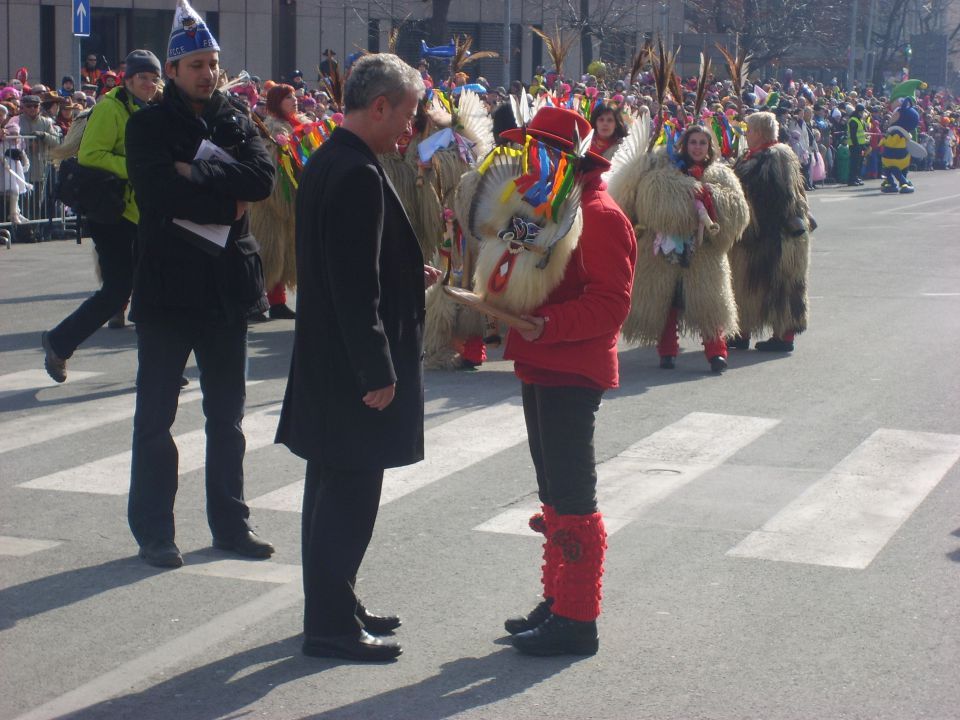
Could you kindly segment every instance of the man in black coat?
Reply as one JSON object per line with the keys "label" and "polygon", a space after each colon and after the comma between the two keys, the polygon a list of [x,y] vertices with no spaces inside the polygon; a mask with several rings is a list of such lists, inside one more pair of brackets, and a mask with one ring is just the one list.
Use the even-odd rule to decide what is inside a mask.
{"label": "man in black coat", "polygon": [[[144,560],[159,567],[179,567],[183,561],[174,540],[174,504],[178,479],[178,453],[170,431],[176,415],[181,377],[191,350],[197,359],[206,421],[206,479],[207,513],[215,547],[258,559],[271,556],[273,547],[252,533],[248,524],[249,510],[243,495],[243,463],[245,440],[241,427],[245,401],[247,315],[267,309],[258,244],[249,231],[247,204],[270,196],[274,180],[274,165],[253,124],[217,89],[218,52],[202,45],[168,59],[164,68],[168,79],[161,103],[134,114],[125,131],[128,171],[141,213],[130,317],[136,322],[139,358],[128,519]],[[174,219],[231,226],[223,249],[174,223]],[[193,160],[204,139],[222,148],[234,159]]]}
{"label": "man in black coat", "polygon": [[356,61],[345,89],[345,120],[308,162],[297,193],[296,238],[298,286],[297,314],[292,364],[276,441],[307,460],[302,520],[305,654],[361,660],[389,660],[400,654],[400,646],[374,637],[399,627],[399,618],[374,616],[360,604],[354,591],[355,578],[370,539],[378,511],[384,468],[414,464],[423,458],[423,391],[421,357],[426,286],[436,281],[440,272],[425,265],[415,233],[397,196],[375,156],[394,149],[397,139],[409,126],[424,88],[420,75],[394,55],[373,54]]}

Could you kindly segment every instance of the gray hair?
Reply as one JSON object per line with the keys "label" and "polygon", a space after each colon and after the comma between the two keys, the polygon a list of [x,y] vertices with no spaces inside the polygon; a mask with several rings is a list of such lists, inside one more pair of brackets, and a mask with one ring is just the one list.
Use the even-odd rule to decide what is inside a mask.
{"label": "gray hair", "polygon": [[392,107],[400,103],[405,95],[412,91],[421,97],[426,88],[419,73],[396,55],[387,53],[379,53],[362,56],[352,66],[344,91],[344,113],[368,108],[377,97],[385,96]]}
{"label": "gray hair", "polygon": [[746,121],[748,128],[753,130],[759,134],[764,140],[769,142],[776,141],[778,134],[778,125],[776,116],[771,112],[757,112],[747,117]]}

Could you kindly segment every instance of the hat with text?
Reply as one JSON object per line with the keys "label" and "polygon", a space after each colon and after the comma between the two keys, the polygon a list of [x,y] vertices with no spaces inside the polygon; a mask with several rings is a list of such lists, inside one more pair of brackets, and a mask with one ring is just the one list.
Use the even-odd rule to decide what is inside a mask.
{"label": "hat with text", "polygon": [[178,0],[168,46],[167,61],[175,61],[198,52],[220,51],[220,47],[203,20],[186,0]]}

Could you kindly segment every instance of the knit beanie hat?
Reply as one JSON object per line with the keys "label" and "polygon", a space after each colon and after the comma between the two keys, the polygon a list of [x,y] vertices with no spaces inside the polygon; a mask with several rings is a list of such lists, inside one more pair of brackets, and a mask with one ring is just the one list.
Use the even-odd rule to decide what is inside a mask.
{"label": "knit beanie hat", "polygon": [[220,47],[202,19],[186,0],[178,0],[168,47],[167,61],[175,61],[197,52],[219,51]]}
{"label": "knit beanie hat", "polygon": [[143,49],[135,49],[128,54],[125,60],[125,77],[131,77],[141,72],[149,72],[161,75],[161,68],[159,60],[151,51]]}

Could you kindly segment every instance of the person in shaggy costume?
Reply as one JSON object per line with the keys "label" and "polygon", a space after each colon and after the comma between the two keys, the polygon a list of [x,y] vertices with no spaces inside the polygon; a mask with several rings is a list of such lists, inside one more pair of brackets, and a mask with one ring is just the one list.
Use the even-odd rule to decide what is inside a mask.
{"label": "person in shaggy costume", "polygon": [[734,290],[739,314],[740,334],[729,343],[739,349],[749,349],[750,335],[771,327],[774,335],[768,340],[756,342],[758,351],[791,352],[794,348],[794,338],[808,327],[808,301],[807,296],[811,222],[800,163],[788,146],[777,142],[777,121],[774,113],[762,112],[748,116],[746,135],[749,151],[737,161],[734,170],[740,180],[751,210],[751,221],[741,239],[730,251]]}
{"label": "person in shaggy costume", "polygon": [[719,154],[712,133],[700,125],[690,125],[682,134],[672,154],[663,145],[650,153],[640,153],[631,161],[617,164],[610,178],[610,193],[633,222],[640,247],[633,287],[631,311],[623,330],[626,340],[657,344],[661,368],[672,369],[679,351],[678,330],[700,334],[711,371],[721,374],[727,366],[726,336],[737,332],[737,315],[727,254],[747,226],[750,212],[736,175],[724,164],[715,162]]}
{"label": "person in shaggy costume", "polygon": [[592,129],[587,120],[567,108],[543,107],[525,127],[505,131],[501,136],[524,150],[500,148],[478,169],[481,176],[468,215],[467,231],[482,241],[476,268],[476,291],[494,308],[521,315],[526,328],[510,327],[503,358],[514,361],[515,372],[522,384],[522,403],[543,514],[536,514],[530,524],[546,536],[542,569],[543,599],[528,616],[509,619],[504,625],[518,651],[531,655],[594,654],[599,646],[596,621],[599,614],[606,534],[596,495],[597,477],[593,442],[595,419],[604,390],[618,386],[617,338],[628,311],[637,243],[628,220],[606,192],[601,173],[610,167],[607,159],[589,149]]}

